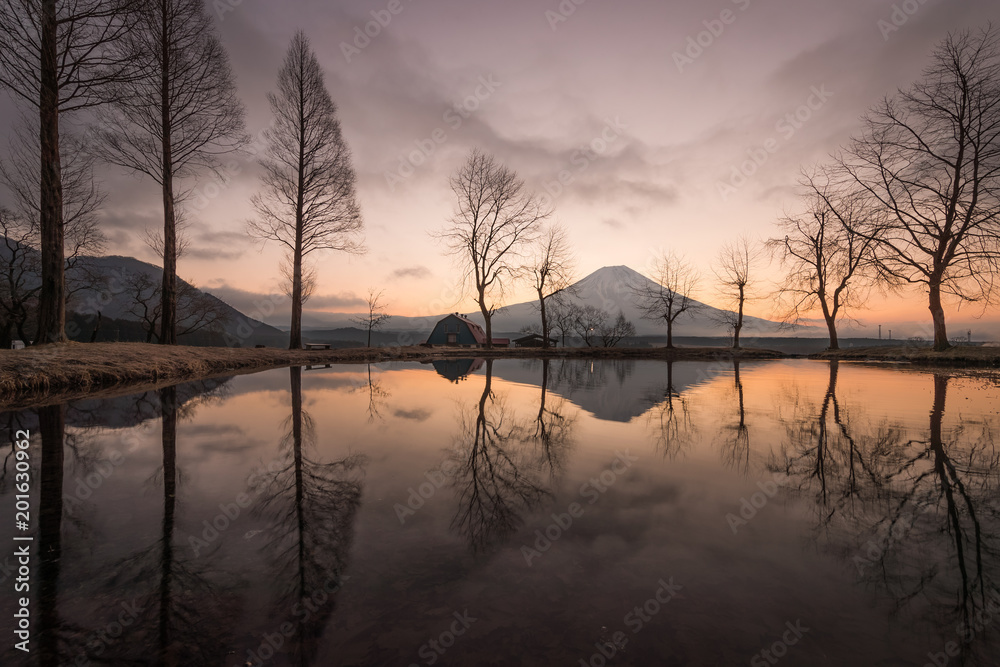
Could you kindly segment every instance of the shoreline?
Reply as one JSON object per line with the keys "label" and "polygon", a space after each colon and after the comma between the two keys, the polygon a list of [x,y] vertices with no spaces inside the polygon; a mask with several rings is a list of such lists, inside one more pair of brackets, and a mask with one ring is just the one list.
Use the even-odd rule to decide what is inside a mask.
{"label": "shoreline", "polygon": [[0,350],[0,410],[11,410],[60,403],[72,400],[134,393],[185,382],[245,374],[298,365],[357,364],[397,361],[430,362],[437,360],[466,358],[501,359],[613,359],[689,361],[810,359],[870,362],[906,362],[917,366],[1000,367],[1000,348],[956,348],[940,353],[924,348],[860,348],[801,355],[749,348],[735,351],[730,348],[557,348],[546,350],[531,348],[486,350],[462,348],[429,348],[418,346],[390,348],[348,348],[328,350],[285,350],[273,348],[227,348],[172,346],[138,343],[66,343],[22,350]]}

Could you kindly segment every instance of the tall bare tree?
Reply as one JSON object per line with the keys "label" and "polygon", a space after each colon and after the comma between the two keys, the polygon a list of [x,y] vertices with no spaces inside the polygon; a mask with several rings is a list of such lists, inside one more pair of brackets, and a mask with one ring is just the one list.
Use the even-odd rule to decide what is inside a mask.
{"label": "tall bare tree", "polygon": [[302,319],[304,263],[312,253],[329,250],[359,254],[364,252],[362,241],[363,222],[355,191],[356,176],[351,161],[351,152],[342,135],[336,107],[325,84],[323,72],[305,34],[300,30],[293,38],[278,76],[278,91],[267,95],[275,122],[265,132],[266,156],[262,161],[264,190],[252,198],[258,216],[249,223],[250,234],[263,241],[275,241],[285,246],[288,254],[292,308],[290,338],[290,349],[302,348]]}
{"label": "tall bare tree", "polygon": [[101,156],[109,162],[149,177],[161,187],[164,219],[162,241],[163,272],[161,291],[160,343],[177,344],[177,311],[178,205],[184,197],[176,182],[205,168],[215,168],[221,155],[237,150],[249,140],[244,131],[244,107],[239,100],[229,59],[202,0],[150,0],[137,9],[137,24],[119,44],[119,53],[142,66],[133,78],[115,84],[113,105],[100,111]]}
{"label": "tall bare tree", "polygon": [[378,331],[392,317],[384,311],[389,305],[382,300],[384,291],[378,291],[374,288],[370,288],[366,300],[368,312],[365,315],[352,318],[351,321],[364,328],[367,332],[367,347],[371,348],[371,340],[373,331]]}
{"label": "tall bare tree", "polygon": [[820,309],[829,332],[829,350],[839,349],[837,321],[849,309],[863,306],[875,275],[874,258],[874,240],[858,234],[854,231],[872,212],[865,194],[850,190],[837,190],[824,181],[808,180],[811,187],[806,211],[800,215],[785,217],[778,226],[785,233],[784,238],[772,238],[767,243],[767,247],[778,256],[786,272],[778,292],[778,302],[782,319],[790,323],[798,323],[809,313]]}
{"label": "tall bare tree", "polygon": [[485,320],[486,348],[492,348],[492,316],[502,304],[505,293],[526,262],[532,244],[539,236],[539,227],[550,214],[540,198],[530,191],[517,173],[489,154],[474,148],[465,163],[451,178],[451,187],[458,201],[450,226],[435,236],[445,243],[447,250],[461,262],[466,282],[471,279],[475,300]]}
{"label": "tall bare tree", "polygon": [[39,222],[41,278],[36,344],[66,341],[63,193],[60,147],[60,115],[96,106],[105,101],[108,85],[127,76],[132,63],[110,47],[133,27],[136,0],[0,0],[0,84],[38,111],[39,121]]}
{"label": "tall bare tree", "polygon": [[[40,202],[39,137],[28,131],[26,123],[18,127],[11,140],[8,159],[0,161],[0,184],[8,190],[13,209],[0,213],[0,233],[5,238],[0,252],[0,314],[6,321],[0,321],[0,342],[9,343],[4,334],[13,329],[21,340],[27,341],[38,334],[28,323],[36,314],[42,285],[41,274]],[[68,302],[77,291],[94,286],[100,279],[89,260],[103,250],[106,240],[99,227],[96,213],[106,197],[93,178],[92,159],[79,137],[66,133],[61,144],[61,175],[63,200],[64,294]]]}
{"label": "tall bare tree", "polygon": [[714,270],[722,299],[721,323],[733,331],[733,349],[740,349],[740,335],[744,325],[744,311],[747,301],[752,299],[753,278],[756,262],[759,258],[759,249],[756,243],[746,236],[742,235],[734,241],[725,244],[719,253]]}
{"label": "tall bare tree", "polygon": [[692,297],[698,283],[698,275],[694,268],[681,257],[673,253],[664,252],[655,258],[651,270],[651,280],[630,286],[637,305],[640,310],[643,318],[654,321],[663,320],[667,327],[667,349],[674,348],[672,335],[675,322],[683,315],[692,311],[698,304]]}
{"label": "tall bare tree", "polygon": [[934,347],[939,350],[949,347],[942,298],[947,295],[986,305],[995,301],[995,290],[1000,258],[1000,33],[992,25],[977,31],[961,31],[950,35],[936,49],[921,81],[887,98],[864,117],[865,128],[839,160],[845,175],[873,196],[888,215],[884,229],[860,224],[859,231],[877,242],[879,264],[892,278],[926,288],[934,329]]}
{"label": "tall bare tree", "polygon": [[541,324],[542,348],[550,348],[550,320],[548,316],[547,307],[552,297],[563,292],[571,286],[574,270],[570,247],[565,227],[554,224],[543,230],[536,243],[535,253],[529,269],[533,279],[533,286],[538,297]]}

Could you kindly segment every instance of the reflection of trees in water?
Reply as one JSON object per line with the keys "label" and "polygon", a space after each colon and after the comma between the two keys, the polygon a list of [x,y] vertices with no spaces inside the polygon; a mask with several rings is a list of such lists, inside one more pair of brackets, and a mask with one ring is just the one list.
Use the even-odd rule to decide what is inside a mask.
{"label": "reflection of trees in water", "polygon": [[383,420],[384,417],[382,413],[391,395],[389,391],[385,389],[380,380],[373,378],[371,368],[372,364],[367,364],[367,380],[362,386],[368,392],[369,398],[367,411],[369,416],[368,422],[372,423],[378,420]]}
{"label": "reflection of trees in water", "polygon": [[[163,429],[163,469],[164,509],[159,540],[120,562],[98,566],[86,560],[96,552],[79,541],[88,532],[85,514],[66,507],[67,494],[77,492],[65,484],[66,467],[78,482],[92,473],[99,462],[106,461],[105,449],[96,432],[67,428],[67,421],[81,418],[79,407],[58,405],[37,409],[38,429],[41,439],[38,595],[39,612],[37,640],[41,665],[75,664],[83,657],[102,664],[194,664],[218,658],[219,636],[205,637],[206,628],[224,627],[224,623],[205,623],[205,618],[213,618],[213,607],[203,593],[210,589],[199,575],[174,557],[174,529],[177,488],[176,458],[177,388],[160,389]],[[104,624],[120,617],[123,603],[133,602],[142,612],[128,624],[127,635],[98,642],[96,633],[108,630]],[[94,601],[84,625],[69,619],[60,610],[60,603],[83,597]],[[86,583],[71,596],[59,595],[61,578],[66,567],[83,570],[73,578]],[[102,401],[89,401],[85,411],[98,414]],[[131,403],[114,400],[116,410]],[[76,507],[87,500],[73,497]]]}
{"label": "reflection of trees in water", "polygon": [[733,359],[734,375],[734,389],[737,406],[737,420],[723,425],[722,461],[725,466],[737,472],[745,478],[749,475],[751,466],[750,453],[750,432],[746,420],[746,414],[744,396],[744,389],[740,374],[740,363],[738,359]]}
{"label": "reflection of trees in water", "polygon": [[[220,660],[220,650],[232,643],[234,632],[228,620],[240,605],[232,584],[210,570],[210,559],[191,557],[191,550],[178,546],[177,523],[177,502],[180,484],[180,472],[177,465],[177,429],[179,421],[193,416],[197,401],[182,403],[176,386],[159,389],[155,400],[162,415],[161,424],[162,466],[147,483],[162,487],[163,509],[157,540],[113,566],[114,575],[108,585],[115,593],[109,601],[108,619],[121,610],[122,601],[130,601],[139,611],[125,638],[108,646],[88,646],[88,656],[93,660],[112,660],[121,664],[150,662],[165,665],[209,664]],[[136,398],[135,407],[140,410],[150,396]]]}
{"label": "reflection of trees in water", "polygon": [[63,511],[62,500],[64,469],[64,451],[65,413],[63,405],[43,407],[38,410],[39,426],[42,445],[41,449],[40,492],[38,545],[39,609],[37,635],[40,663],[44,667],[62,664],[61,651],[69,648],[63,643],[67,637],[61,621],[58,607],[62,552],[62,527]]}
{"label": "reflection of trees in water", "polygon": [[560,397],[553,399],[548,396],[548,389],[550,369],[550,359],[545,359],[541,361],[542,369],[539,409],[532,429],[527,438],[537,445],[539,459],[551,478],[556,478],[565,466],[565,460],[572,445],[573,431],[576,416],[567,416],[566,411],[567,405],[566,400]]}
{"label": "reflection of trees in water", "polygon": [[260,497],[255,511],[271,521],[267,548],[273,567],[268,573],[278,591],[270,617],[277,626],[286,621],[293,623],[296,630],[284,649],[296,665],[312,664],[324,626],[334,610],[333,593],[339,586],[346,568],[352,533],[353,520],[361,499],[364,456],[353,456],[331,463],[322,463],[311,458],[310,452],[315,449],[316,437],[313,419],[303,407],[301,383],[301,368],[290,368],[291,385],[291,414],[284,426],[285,434],[279,445],[279,459],[264,473],[254,473],[258,481],[251,489]]}
{"label": "reflection of trees in water", "polygon": [[549,495],[540,479],[541,467],[539,459],[532,454],[528,434],[547,433],[550,450],[546,452],[544,440],[538,441],[543,449],[543,460],[554,462],[568,445],[568,431],[562,426],[553,429],[558,420],[542,411],[530,430],[528,424],[518,420],[503,396],[492,391],[492,360],[487,360],[484,390],[477,405],[461,411],[453,456],[455,473],[452,480],[458,498],[459,508],[452,522],[452,527],[465,537],[474,553],[487,551],[505,541],[522,523],[522,514]]}
{"label": "reflection of trees in water", "polygon": [[655,449],[668,459],[674,458],[691,442],[697,431],[690,409],[689,400],[680,392],[675,389],[673,377],[673,361],[667,360],[666,365],[666,385],[645,399],[654,406],[647,412],[647,421],[653,435]]}
{"label": "reflection of trees in water", "polygon": [[949,376],[940,372],[933,375],[934,397],[926,438],[904,441],[902,429],[883,422],[872,426],[850,418],[837,401],[837,363],[831,362],[828,390],[810,423],[788,428],[789,441],[774,467],[787,472],[798,490],[815,494],[819,526],[829,549],[855,566],[862,580],[886,592],[900,608],[921,609],[946,628],[956,622],[969,623],[982,617],[992,600],[1000,603],[1000,458],[994,440],[996,424],[992,416],[974,424],[966,421],[945,434],[943,427]]}

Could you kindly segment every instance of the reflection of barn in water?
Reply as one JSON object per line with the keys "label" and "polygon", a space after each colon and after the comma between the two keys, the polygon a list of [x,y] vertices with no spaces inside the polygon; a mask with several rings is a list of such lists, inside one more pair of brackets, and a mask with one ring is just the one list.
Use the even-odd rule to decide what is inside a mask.
{"label": "reflection of barn in water", "polygon": [[462,359],[440,360],[431,362],[436,372],[450,381],[456,383],[482,368],[484,364],[484,360],[480,358],[474,359]]}

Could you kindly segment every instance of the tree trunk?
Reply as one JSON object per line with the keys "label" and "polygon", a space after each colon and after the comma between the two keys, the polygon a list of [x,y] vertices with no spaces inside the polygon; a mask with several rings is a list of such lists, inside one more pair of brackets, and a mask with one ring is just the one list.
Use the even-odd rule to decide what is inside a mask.
{"label": "tree trunk", "polygon": [[176,321],[176,219],[173,188],[173,165],[170,102],[171,89],[170,84],[170,49],[168,33],[168,10],[166,0],[161,0],[161,117],[162,139],[162,189],[164,212],[163,258],[163,273],[161,293],[160,344],[169,345],[177,345]]}
{"label": "tree trunk", "polygon": [[299,53],[299,74],[297,82],[299,98],[298,103],[298,150],[295,234],[295,246],[293,250],[292,303],[290,338],[289,349],[302,349],[302,327],[303,289],[302,282],[304,223],[306,125],[305,98],[306,92],[304,87],[305,67],[304,60]]}
{"label": "tree trunk", "polygon": [[950,345],[947,334],[945,315],[941,299],[941,278],[933,274],[929,282],[929,309],[932,316],[934,331],[934,350],[941,351],[948,349]]}
{"label": "tree trunk", "polygon": [[673,349],[672,332],[673,321],[666,317],[667,327],[667,349]]}
{"label": "tree trunk", "polygon": [[542,330],[542,334],[543,338],[542,343],[542,348],[547,349],[550,347],[549,342],[549,329],[547,320],[545,300],[542,289],[538,289]]}
{"label": "tree trunk", "polygon": [[302,250],[302,223],[298,222],[296,232],[296,249],[293,254],[292,299],[292,304],[290,339],[289,349],[302,349]]}
{"label": "tree trunk", "polygon": [[479,303],[481,312],[483,314],[485,322],[485,336],[486,338],[484,346],[487,349],[492,349],[492,327],[491,316],[488,310],[485,306],[485,295],[484,291],[480,291]]}
{"label": "tree trunk", "polygon": [[821,291],[818,295],[821,306],[821,310],[828,328],[829,338],[828,350],[839,350],[839,342],[836,328],[837,308],[836,301],[832,312],[827,304],[825,293]]}
{"label": "tree trunk", "polygon": [[41,277],[37,330],[34,343],[39,344],[65,341],[65,284],[63,212],[59,134],[59,88],[57,66],[57,17],[55,0],[43,0],[41,4],[41,56],[39,114],[40,122],[40,231]]}
{"label": "tree trunk", "polygon": [[740,335],[743,324],[745,295],[745,289],[743,285],[739,285],[739,297],[737,319],[734,328],[734,333],[733,348],[738,350],[740,347]]}

